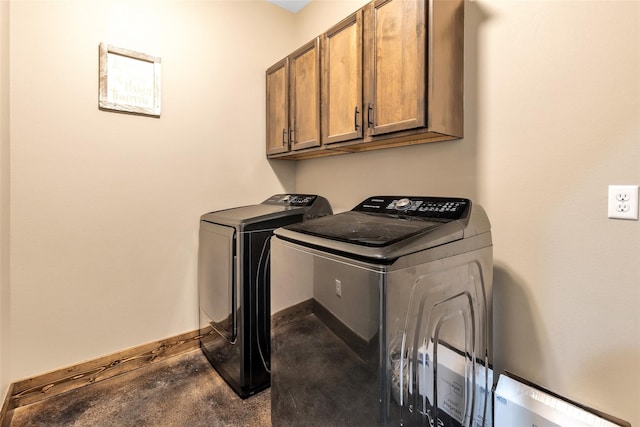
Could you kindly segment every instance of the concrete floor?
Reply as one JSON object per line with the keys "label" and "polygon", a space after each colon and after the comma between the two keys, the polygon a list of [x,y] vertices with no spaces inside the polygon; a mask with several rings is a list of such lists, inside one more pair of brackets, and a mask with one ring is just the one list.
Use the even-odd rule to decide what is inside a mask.
{"label": "concrete floor", "polygon": [[314,314],[308,314],[273,330],[272,375],[277,376],[279,385],[276,390],[268,389],[244,400],[239,397],[209,363],[200,348],[121,375],[18,408],[14,412],[10,427],[107,427],[111,426],[196,427],[272,427],[272,395],[277,400],[273,414],[273,424],[285,427],[311,426],[316,427],[338,426],[365,427],[378,424],[379,409],[378,398],[377,351],[364,359],[335,334]]}
{"label": "concrete floor", "polygon": [[94,427],[119,426],[189,427],[270,426],[270,389],[244,400],[240,399],[216,372],[198,349],[119,376],[16,409],[10,427]]}

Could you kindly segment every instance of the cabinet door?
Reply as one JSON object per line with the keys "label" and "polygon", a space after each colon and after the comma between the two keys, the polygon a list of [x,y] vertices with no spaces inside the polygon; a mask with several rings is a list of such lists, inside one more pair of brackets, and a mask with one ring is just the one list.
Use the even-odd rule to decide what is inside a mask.
{"label": "cabinet door", "polygon": [[365,70],[367,110],[365,114],[367,121],[368,135],[376,135],[426,126],[425,108],[426,22],[425,0],[375,0],[366,9],[365,33],[367,34],[365,51],[368,56]]}
{"label": "cabinet door", "polygon": [[291,150],[320,146],[320,140],[320,56],[319,38],[316,39],[300,48],[290,56],[290,82],[291,98],[289,117],[291,129],[290,134]]}
{"label": "cabinet door", "polygon": [[354,140],[362,137],[362,9],[324,33],[322,47],[323,59],[322,66],[323,70],[322,79],[322,139],[324,144]]}
{"label": "cabinet door", "polygon": [[289,87],[288,83],[289,69],[289,62],[287,57],[268,69],[266,73],[266,132],[267,136],[266,147],[267,155],[287,152],[289,149]]}

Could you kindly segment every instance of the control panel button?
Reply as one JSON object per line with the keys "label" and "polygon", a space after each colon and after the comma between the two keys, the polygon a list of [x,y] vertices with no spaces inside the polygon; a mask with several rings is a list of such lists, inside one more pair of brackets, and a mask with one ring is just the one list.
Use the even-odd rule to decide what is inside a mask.
{"label": "control panel button", "polygon": [[395,203],[395,208],[399,210],[405,210],[409,208],[410,207],[412,203],[410,199],[406,198],[402,198]]}

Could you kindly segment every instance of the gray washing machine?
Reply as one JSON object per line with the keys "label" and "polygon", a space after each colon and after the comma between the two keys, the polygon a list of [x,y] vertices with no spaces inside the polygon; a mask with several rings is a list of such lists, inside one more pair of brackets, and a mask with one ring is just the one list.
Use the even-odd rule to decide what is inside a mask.
{"label": "gray washing machine", "polygon": [[240,207],[212,212],[202,215],[200,220],[198,274],[200,338],[200,347],[211,364],[240,397],[245,398],[268,387],[270,383],[270,239],[275,228],[333,213],[327,199],[316,195],[294,194],[279,194],[271,197],[260,204]]}
{"label": "gray washing machine", "polygon": [[491,411],[492,249],[490,224],[483,208],[463,198],[384,196],[369,197],[350,211],[280,228],[273,233],[271,263],[273,308],[272,353],[271,414],[273,426],[364,426],[381,425],[404,426],[491,426]]}

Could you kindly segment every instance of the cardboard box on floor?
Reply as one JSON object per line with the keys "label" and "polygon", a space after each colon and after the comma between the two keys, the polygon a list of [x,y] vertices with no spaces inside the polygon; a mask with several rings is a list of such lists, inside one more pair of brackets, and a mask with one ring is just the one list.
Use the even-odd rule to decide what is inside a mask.
{"label": "cardboard box on floor", "polygon": [[577,403],[549,391],[513,374],[506,372],[500,375],[494,394],[494,427],[524,426],[547,427],[631,427],[630,423]]}

